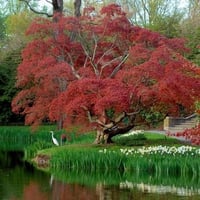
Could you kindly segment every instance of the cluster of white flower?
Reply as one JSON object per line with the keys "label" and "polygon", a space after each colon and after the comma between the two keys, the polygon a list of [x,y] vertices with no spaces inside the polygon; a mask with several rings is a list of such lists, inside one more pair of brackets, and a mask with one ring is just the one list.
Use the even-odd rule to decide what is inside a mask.
{"label": "cluster of white flower", "polygon": [[120,136],[121,137],[127,137],[133,135],[143,134],[144,132],[144,130],[130,130],[129,132]]}
{"label": "cluster of white flower", "polygon": [[[160,146],[154,146],[138,148],[121,148],[119,152],[127,156],[142,155],[140,156],[147,155],[173,155],[171,156],[182,155],[186,156],[188,155],[192,156],[196,155],[200,155],[200,148],[198,148],[190,146],[181,146],[177,147],[173,146],[164,146],[158,145]],[[103,149],[98,151],[101,153],[117,153],[117,151],[115,150],[114,150]]]}
{"label": "cluster of white flower", "polygon": [[101,153],[106,153],[107,151],[107,149],[103,149],[98,151]]}
{"label": "cluster of white flower", "polygon": [[200,155],[200,149],[194,148],[196,147],[187,146],[183,146],[177,147],[173,146],[171,147],[167,146],[163,146],[159,145],[160,146],[141,147],[143,148],[133,149],[120,149],[120,152],[126,155],[132,155],[141,154],[139,155],[155,154],[164,155],[162,154],[177,155]]}

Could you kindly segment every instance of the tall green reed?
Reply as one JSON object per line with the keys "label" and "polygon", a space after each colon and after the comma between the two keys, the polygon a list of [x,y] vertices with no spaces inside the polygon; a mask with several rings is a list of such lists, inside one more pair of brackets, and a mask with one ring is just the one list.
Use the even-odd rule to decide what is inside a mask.
{"label": "tall green reed", "polygon": [[184,176],[187,175],[200,177],[200,159],[199,154],[193,155],[193,153],[187,154],[181,154],[177,153],[172,155],[168,154],[150,153],[143,154],[133,153],[128,154],[128,150],[124,151],[119,151],[122,149],[117,149],[113,150],[104,148],[104,149],[90,146],[92,147],[86,147],[66,148],[61,151],[54,153],[50,161],[50,168],[54,170],[67,170],[76,169],[94,171],[103,170],[107,171],[114,170],[118,170],[126,172],[137,173],[147,172],[156,176],[160,176],[162,174],[166,174],[171,176],[179,174]]}
{"label": "tall green reed", "polygon": [[46,127],[44,126],[37,130],[38,131],[33,132],[29,126],[0,126],[0,150],[8,150],[6,151],[13,150],[23,150],[30,145],[34,144],[36,142],[41,141],[49,143],[51,142],[51,136],[49,132],[50,127]]}
{"label": "tall green reed", "polygon": [[84,148],[80,146],[81,147],[73,148],[67,148],[64,150],[60,152],[54,153],[50,161],[50,167],[54,169],[75,169],[80,168],[84,170],[94,171],[99,170],[105,170],[116,169],[121,170],[124,168],[123,163],[126,161],[123,159],[126,159],[123,155],[118,152],[108,152],[107,154],[103,153],[99,153],[99,148],[84,147]]}
{"label": "tall green reed", "polygon": [[77,168],[70,168],[72,169],[63,168],[59,170],[54,168],[55,169],[51,169],[51,172],[55,178],[64,182],[71,183],[78,183],[80,184],[94,186],[99,183],[102,183],[106,185],[119,184],[127,183],[128,182],[134,184],[138,184],[142,183],[152,185],[156,185],[169,186],[185,188],[200,188],[200,177],[196,176],[191,176],[191,174],[182,174],[178,173],[174,174],[166,174],[163,170],[160,174],[147,171],[141,171],[141,170],[133,172],[134,171],[121,171],[114,169],[107,170],[101,169],[94,171],[90,171],[85,169]]}
{"label": "tall green reed", "polygon": [[179,156],[173,157],[175,156],[165,155],[150,155],[140,156],[136,155],[138,156],[132,156],[128,159],[126,163],[125,168],[127,171],[136,172],[142,172],[146,171],[150,173],[152,173],[158,176],[163,173],[167,175],[177,175],[175,174],[185,175],[190,174],[190,176],[200,176],[200,158],[196,157],[196,159],[195,159],[191,157]]}

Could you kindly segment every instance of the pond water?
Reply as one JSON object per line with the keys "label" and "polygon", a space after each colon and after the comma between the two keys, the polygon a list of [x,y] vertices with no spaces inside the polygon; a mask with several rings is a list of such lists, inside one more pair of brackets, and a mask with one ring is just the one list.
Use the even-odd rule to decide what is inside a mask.
{"label": "pond water", "polygon": [[21,161],[22,155],[21,153],[11,152],[0,152],[0,200],[161,200],[200,200],[200,180],[194,175],[188,178],[180,177],[162,177],[155,177],[147,173],[143,176],[139,175],[135,176],[134,174],[130,175],[132,178],[126,180],[120,173],[116,173],[110,174],[109,172],[101,174],[98,173],[94,174],[77,172],[68,172],[70,171],[56,173],[53,175],[38,171],[28,164]]}

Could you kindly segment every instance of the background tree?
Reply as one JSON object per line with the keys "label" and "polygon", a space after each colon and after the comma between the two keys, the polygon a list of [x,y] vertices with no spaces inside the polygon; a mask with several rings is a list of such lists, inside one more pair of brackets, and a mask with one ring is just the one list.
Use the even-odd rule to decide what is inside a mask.
{"label": "background tree", "polygon": [[129,13],[129,17],[133,24],[135,24],[163,34],[168,37],[177,37],[178,35],[178,30],[179,24],[184,14],[183,10],[179,7],[180,1],[174,0],[143,0],[139,1],[135,0],[132,1],[128,0],[124,0],[121,5],[125,8],[124,9]]}
{"label": "background tree", "polygon": [[[178,36],[179,32],[179,27],[180,23],[184,16],[185,16],[186,12],[185,7],[188,5],[180,6],[183,4],[178,0],[140,0],[142,1],[134,0],[105,0],[97,1],[89,0],[85,0],[83,4],[89,6],[93,6],[96,8],[104,6],[109,4],[110,3],[116,3],[122,7],[123,9],[127,14],[127,16],[132,23],[143,27],[148,28],[151,30],[159,32],[164,35],[168,37],[174,37]],[[183,2],[187,2],[187,0],[186,1]]]}
{"label": "background tree", "polygon": [[4,12],[4,15],[16,14],[21,12],[27,9],[27,7],[18,0],[11,0],[3,1],[5,0],[0,0],[0,4],[2,5],[0,5]]}
{"label": "background tree", "polygon": [[[95,11],[92,7],[85,9],[83,17],[61,17],[57,23],[44,19],[34,22],[27,32],[35,38],[24,50],[22,55],[23,61],[18,68],[17,85],[21,90],[12,102],[13,110],[26,116],[26,124],[40,124],[45,119],[49,119],[53,121],[58,121],[62,115],[65,128],[72,124],[77,124],[83,127],[92,127],[97,129],[97,137],[96,142],[99,143],[102,139],[109,143],[114,135],[124,133],[133,128],[133,127],[146,121],[144,114],[152,111],[162,113],[163,117],[168,114],[178,115],[184,110],[186,114],[194,111],[194,102],[200,98],[199,90],[200,84],[200,70],[182,56],[187,50],[182,39],[169,39],[155,32],[134,26],[130,23],[125,14],[118,5],[112,4],[102,8],[100,14],[90,15]],[[55,39],[53,34],[55,30],[55,25],[59,33]],[[76,33],[76,37],[71,38],[71,33]]]}
{"label": "background tree", "polygon": [[12,51],[12,53],[7,54],[7,56],[2,59],[0,63],[0,94],[1,92],[0,101],[0,124],[7,124],[11,122],[16,123],[21,122],[19,121],[23,122],[24,118],[23,120],[22,117],[14,115],[14,114],[11,109],[11,104],[12,98],[16,95],[17,89],[14,87],[16,79],[16,69],[19,64],[21,61],[20,51],[16,50],[17,51]]}
{"label": "background tree", "polygon": [[22,11],[24,12],[17,13],[13,15],[9,15],[6,20],[6,34],[8,35],[6,43],[6,48],[10,51],[14,50],[19,49],[25,46],[30,39],[31,38],[27,37],[25,33],[28,27],[34,19],[36,17],[31,13],[27,11]]}
{"label": "background tree", "polygon": [[188,2],[188,5],[187,16],[182,22],[180,28],[181,32],[181,36],[187,38],[188,42],[187,44],[188,46],[191,50],[187,57],[189,59],[195,63],[199,65],[200,65],[200,49],[196,47],[199,46],[200,42],[200,26],[199,22],[200,18],[200,2],[197,0],[192,0]]}
{"label": "background tree", "polygon": [[5,21],[7,16],[5,10],[4,3],[0,1],[0,11],[1,9],[0,14],[0,60],[2,56],[2,52],[4,48],[4,41],[6,38],[6,28]]}
{"label": "background tree", "polygon": [[2,58],[2,56],[6,55],[6,53],[16,49],[17,48],[21,48],[25,45],[28,40],[28,39],[25,35],[25,31],[30,24],[34,17],[35,16],[28,11],[26,6],[19,1],[17,0],[9,0],[7,1],[0,1],[1,5],[0,6],[3,10],[4,11],[2,15],[4,18],[4,29],[5,35],[4,39],[1,44],[0,54]]}
{"label": "background tree", "polygon": [[[29,8],[29,9],[35,13],[43,15],[45,15],[48,17],[55,17],[56,12],[57,13],[62,13],[63,15],[63,11],[66,11],[64,12],[68,13],[72,14],[72,10],[74,10],[74,15],[78,17],[79,16],[82,14],[80,12],[81,2],[82,4],[81,0],[74,0],[73,4],[73,8],[71,2],[65,2],[66,9],[67,10],[63,10],[64,6],[64,1],[62,0],[54,0],[50,1],[46,0],[47,1],[38,0],[40,1],[32,0],[20,0],[20,1],[25,3]],[[43,2],[43,7],[41,10],[38,5],[41,5]],[[50,9],[47,8],[50,7]],[[68,9],[72,8],[71,9],[71,10]],[[45,6],[44,4],[45,2]],[[38,6],[35,6],[36,5]]]}
{"label": "background tree", "polygon": [[1,37],[0,48],[0,72],[1,70],[0,79],[0,89],[1,93],[0,102],[0,124],[7,124],[10,122],[16,122],[22,119],[20,117],[15,115],[11,111],[11,101],[13,97],[16,93],[15,83],[16,79],[16,69],[21,61],[21,50],[26,44],[30,39],[25,35],[25,31],[30,24],[34,17],[34,15],[26,10],[26,7],[18,1],[10,0],[6,1],[0,1],[0,7],[2,8],[2,12],[1,16],[3,16],[3,21],[3,25],[1,26],[2,32],[3,37]]}
{"label": "background tree", "polygon": [[0,40],[2,41],[5,37],[6,36],[5,31],[5,19],[0,13]]}
{"label": "background tree", "polygon": [[53,15],[53,7],[55,4],[55,2],[61,2],[62,4],[63,0],[55,0],[51,1],[45,0],[46,1],[42,0],[18,0],[19,2],[25,6],[34,13],[47,16],[48,17],[52,17]]}

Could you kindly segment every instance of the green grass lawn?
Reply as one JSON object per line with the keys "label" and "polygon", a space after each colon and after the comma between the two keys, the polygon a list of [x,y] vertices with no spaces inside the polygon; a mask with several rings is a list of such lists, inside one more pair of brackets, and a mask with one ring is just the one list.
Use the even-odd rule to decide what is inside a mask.
{"label": "green grass lawn", "polygon": [[155,133],[147,132],[149,133],[146,133],[144,134],[147,139],[145,143],[147,145],[171,145],[169,146],[173,145],[177,145],[175,146],[184,144],[186,143],[175,138],[169,137],[163,134]]}

